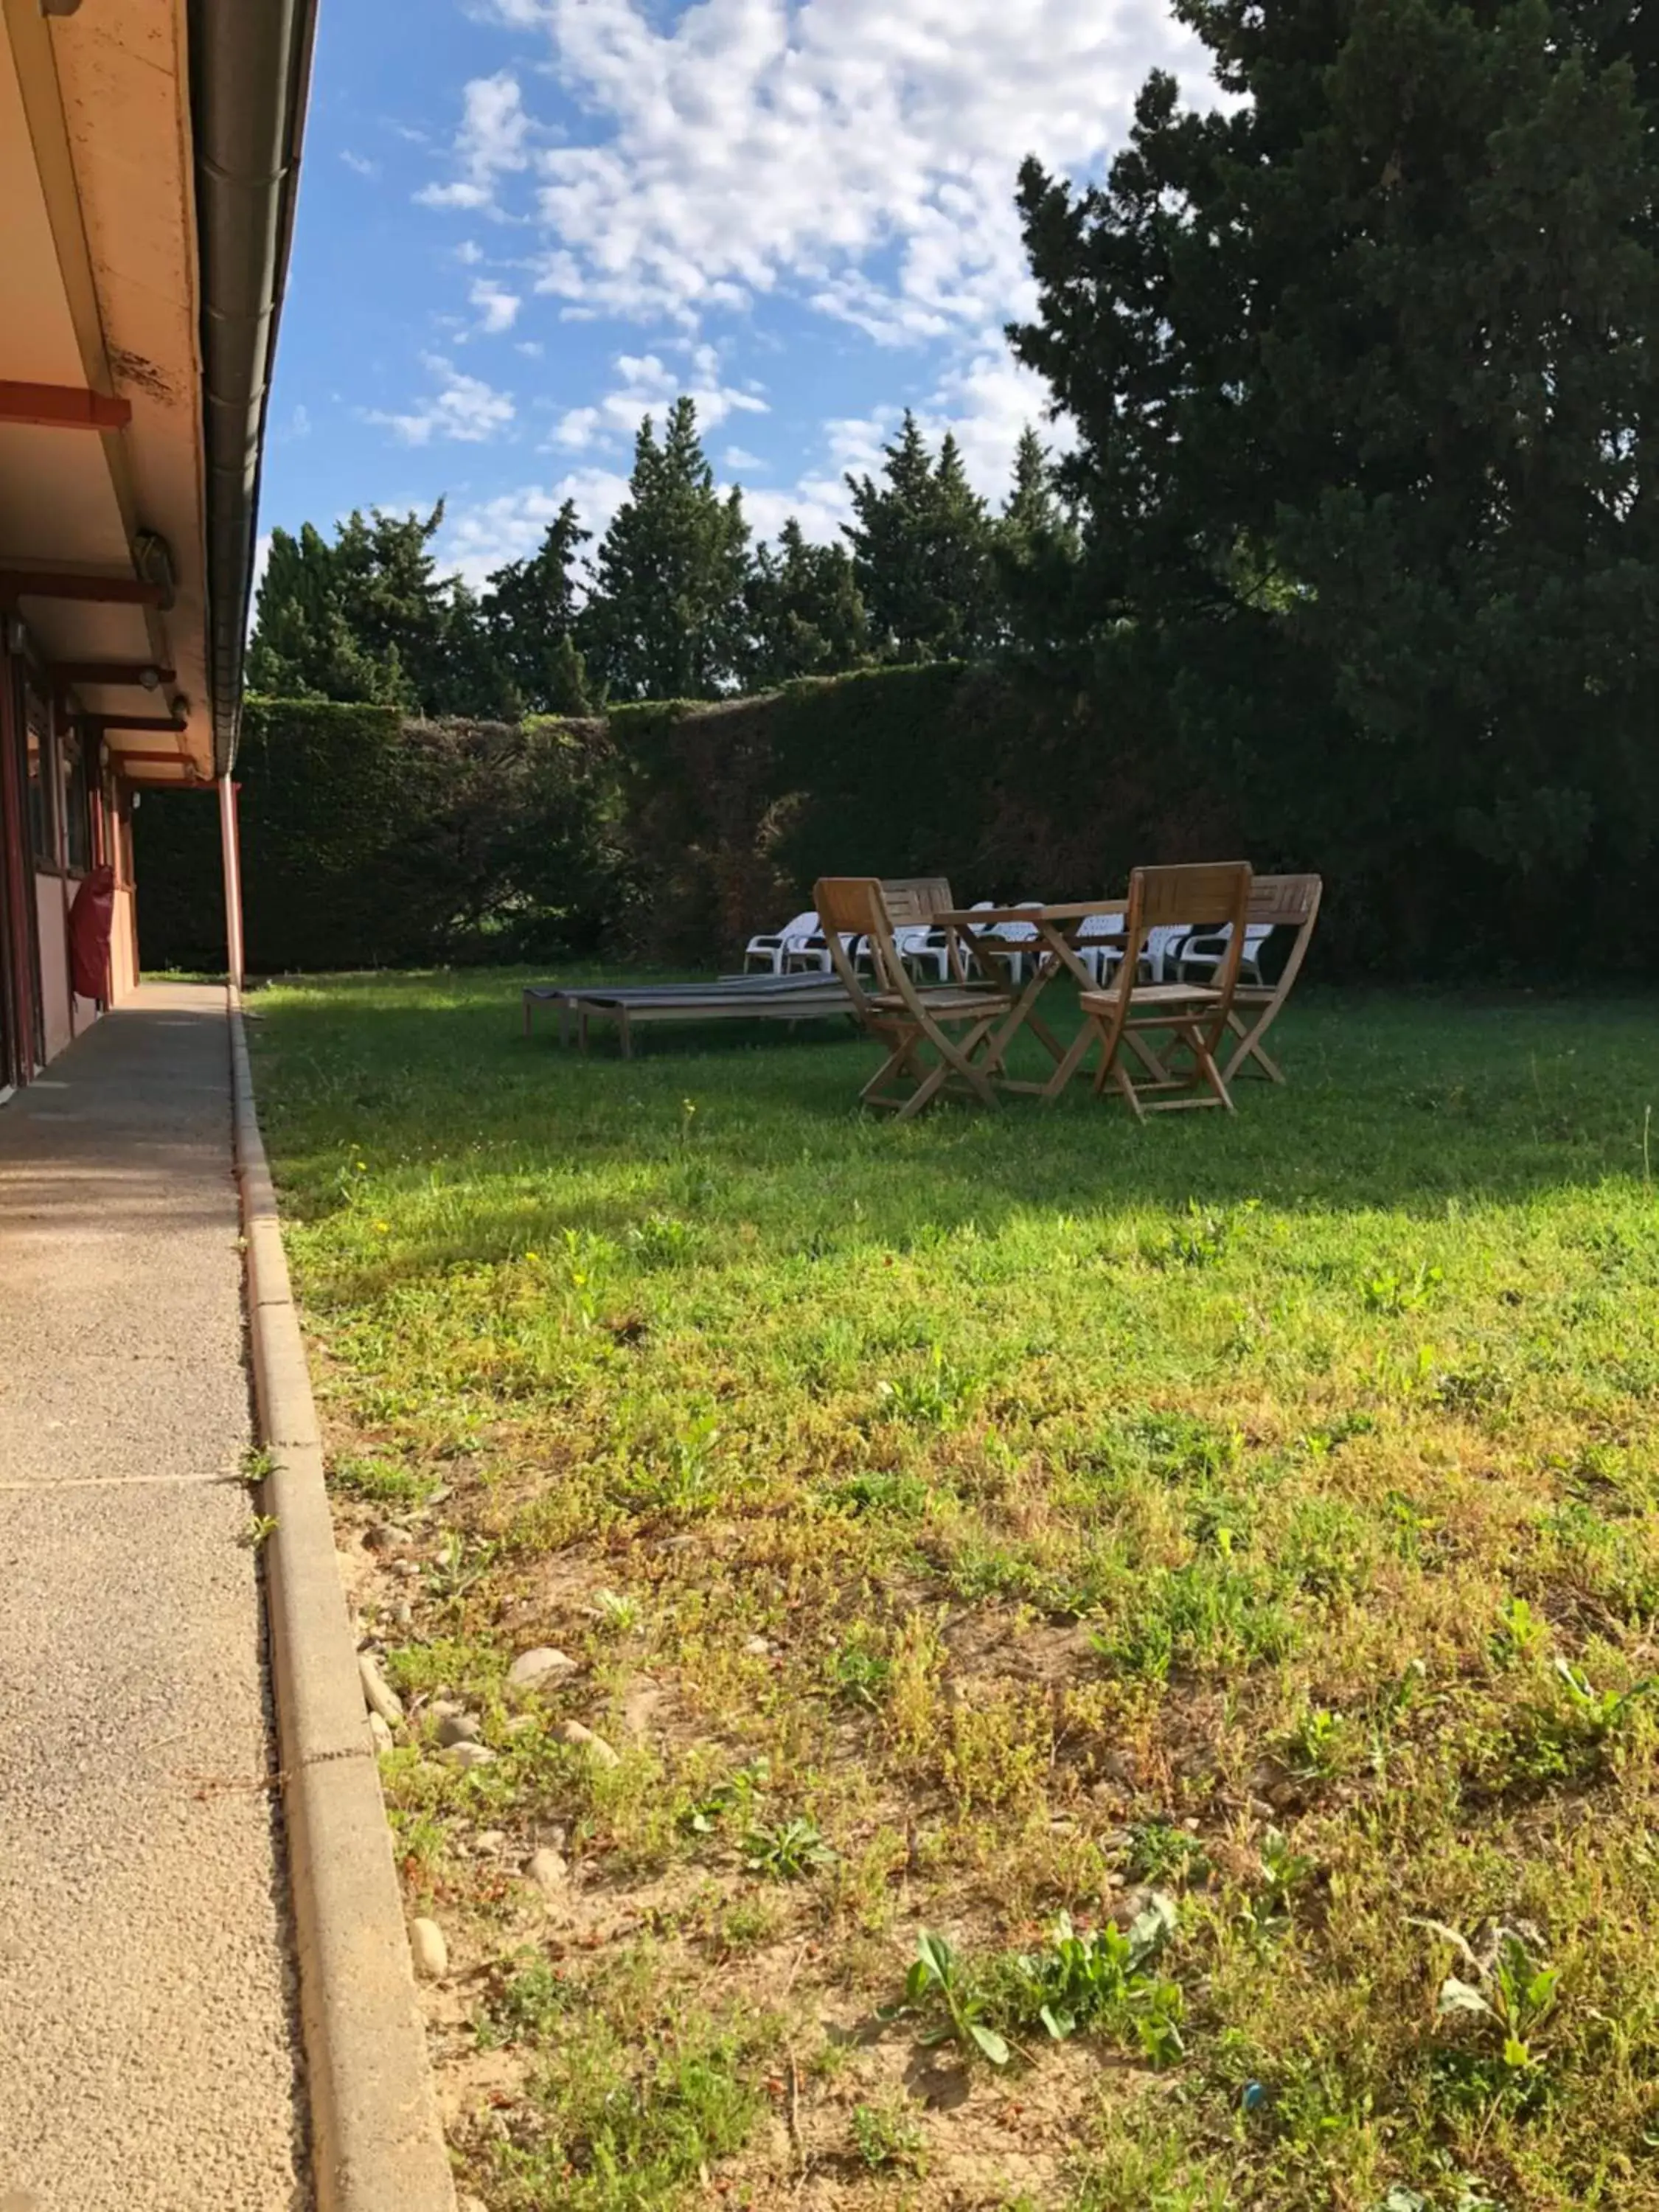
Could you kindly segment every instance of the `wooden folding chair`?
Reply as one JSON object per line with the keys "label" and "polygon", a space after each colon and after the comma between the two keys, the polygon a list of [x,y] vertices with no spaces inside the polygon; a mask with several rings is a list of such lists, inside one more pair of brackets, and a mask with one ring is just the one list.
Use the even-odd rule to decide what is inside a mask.
{"label": "wooden folding chair", "polygon": [[1230,1082],[1254,1060],[1268,1080],[1283,1085],[1284,1073],[1261,1047],[1261,1038],[1277,1018],[1298,975],[1310,944],[1322,895],[1322,879],[1316,874],[1255,877],[1247,911],[1247,924],[1293,927],[1297,933],[1282,970],[1274,984],[1239,984],[1235,990],[1228,1026],[1239,1041],[1224,1068],[1224,1081]]}
{"label": "wooden folding chair", "polygon": [[[1079,994],[1081,1012],[1101,1041],[1101,1059],[1093,1087],[1098,1096],[1111,1079],[1139,1120],[1149,1110],[1218,1106],[1231,1113],[1234,1108],[1214,1054],[1227,1032],[1243,944],[1243,925],[1253,878],[1247,862],[1140,868],[1131,878],[1123,943],[1124,957],[1114,988]],[[1195,930],[1227,929],[1227,945],[1212,985],[1167,981],[1141,986],[1133,981],[1150,933],[1181,922]],[[1151,1038],[1161,1031],[1191,1054],[1191,1068],[1173,1072]],[[1127,1063],[1131,1055],[1140,1063],[1133,1074]]]}
{"label": "wooden folding chair", "polygon": [[[894,1109],[900,1119],[910,1118],[948,1085],[958,1085],[988,1104],[999,1103],[987,1075],[975,1063],[975,1056],[1012,1003],[1006,989],[959,982],[919,986],[906,967],[895,940],[895,924],[912,926],[949,907],[935,899],[921,909],[933,887],[893,885],[891,905],[884,885],[876,878],[823,878],[816,885],[815,898],[836,969],[864,1025],[887,1048],[887,1058],[860,1095],[866,1104]],[[873,986],[858,975],[851,946],[864,942],[873,974]]]}

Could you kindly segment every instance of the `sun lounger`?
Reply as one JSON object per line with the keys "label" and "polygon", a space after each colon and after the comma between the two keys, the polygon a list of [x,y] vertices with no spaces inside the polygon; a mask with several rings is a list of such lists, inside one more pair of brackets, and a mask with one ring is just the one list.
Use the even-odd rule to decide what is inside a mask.
{"label": "sun lounger", "polygon": [[798,1021],[854,1014],[853,1001],[837,976],[816,972],[791,975],[757,974],[724,977],[710,981],[649,985],[527,986],[523,991],[524,1025],[528,1035],[535,1006],[555,1006],[559,1012],[561,1042],[569,1042],[573,1021],[580,1049],[587,1050],[589,1023],[597,1018],[617,1023],[623,1057],[631,1057],[633,1029],[641,1023],[701,1022],[726,1019]]}

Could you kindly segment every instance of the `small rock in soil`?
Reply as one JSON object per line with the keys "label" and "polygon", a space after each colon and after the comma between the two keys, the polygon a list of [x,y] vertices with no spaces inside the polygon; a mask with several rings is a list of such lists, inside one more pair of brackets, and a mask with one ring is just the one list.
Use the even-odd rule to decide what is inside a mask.
{"label": "small rock in soil", "polygon": [[482,1736],[482,1723],[476,1715],[461,1711],[444,1715],[440,1719],[437,1732],[439,1745],[447,1747],[480,1741]]}
{"label": "small rock in soil", "polygon": [[390,1727],[403,1721],[404,1710],[401,1700],[385,1680],[373,1655],[366,1652],[359,1655],[360,1676],[365,1697],[370,1710],[379,1714]]}
{"label": "small rock in soil", "polygon": [[474,1852],[484,1856],[497,1856],[505,1849],[507,1839],[504,1831],[485,1831],[478,1833],[474,1840]]}
{"label": "small rock in soil", "polygon": [[567,1720],[559,1728],[557,1733],[561,1740],[568,1744],[585,1748],[592,1759],[600,1766],[613,1767],[620,1764],[619,1755],[606,1741],[578,1722]]}
{"label": "small rock in soil", "polygon": [[413,1607],[408,1599],[400,1599],[395,1602],[392,1609],[392,1616],[394,1625],[401,1628],[407,1628],[413,1623]]}
{"label": "small rock in soil", "polygon": [[461,1741],[449,1745],[440,1752],[440,1757],[447,1764],[468,1771],[493,1761],[497,1754],[487,1746],[473,1741]]}
{"label": "small rock in soil", "polygon": [[394,1747],[395,1739],[392,1729],[380,1712],[371,1711],[368,1717],[370,1735],[377,1753],[389,1751]]}
{"label": "small rock in soil", "polygon": [[362,1540],[367,1548],[378,1551],[392,1551],[409,1543],[411,1538],[409,1531],[394,1524],[382,1522],[371,1525],[365,1532]]}
{"label": "small rock in soil", "polygon": [[508,1670],[507,1681],[513,1688],[528,1691],[552,1683],[578,1671],[577,1662],[562,1651],[550,1647],[537,1647],[518,1656]]}
{"label": "small rock in soil", "polygon": [[410,1923],[410,1938],[411,1956],[416,1977],[431,1980],[441,1979],[447,1973],[448,1963],[447,1943],[441,1930],[436,1923],[428,1918],[417,1917]]}
{"label": "small rock in soil", "polygon": [[765,1637],[757,1634],[750,1636],[745,1641],[743,1648],[746,1656],[759,1657],[769,1656],[773,1647]]}
{"label": "small rock in soil", "polygon": [[526,1864],[525,1871],[527,1878],[550,1896],[562,1894],[568,1883],[568,1866],[562,1852],[544,1845],[534,1852]]}

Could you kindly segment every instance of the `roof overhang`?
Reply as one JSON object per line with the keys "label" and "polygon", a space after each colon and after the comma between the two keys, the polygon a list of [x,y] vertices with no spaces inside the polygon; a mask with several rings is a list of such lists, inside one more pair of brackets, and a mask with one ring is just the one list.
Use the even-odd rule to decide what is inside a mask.
{"label": "roof overhang", "polygon": [[267,388],[289,240],[315,0],[90,0],[47,15],[38,0],[0,0],[0,613],[20,614],[60,689],[100,727],[112,758],[136,784],[195,783],[229,770],[236,740]]}

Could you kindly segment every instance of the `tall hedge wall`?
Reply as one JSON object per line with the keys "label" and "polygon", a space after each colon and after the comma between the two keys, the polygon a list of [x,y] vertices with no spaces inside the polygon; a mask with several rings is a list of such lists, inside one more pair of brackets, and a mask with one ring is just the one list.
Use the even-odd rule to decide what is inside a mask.
{"label": "tall hedge wall", "polygon": [[1120,886],[1138,860],[1210,856],[1239,848],[1239,833],[1225,809],[1164,759],[1111,732],[1092,702],[1017,672],[944,665],[871,672],[713,707],[629,706],[610,722],[626,793],[626,836],[641,897],[631,927],[643,950],[682,961],[734,951],[751,932],[809,902],[818,873],[946,874],[961,897],[1083,896]]}
{"label": "tall hedge wall", "polygon": [[[1066,683],[1049,672],[945,665],[886,669],[721,703],[629,705],[600,721],[503,725],[404,723],[389,709],[307,702],[250,703],[240,764],[248,959],[252,971],[547,957],[582,951],[708,967],[732,962],[749,934],[807,906],[819,872],[947,873],[961,898],[1082,896],[1119,889],[1137,861],[1246,854],[1259,869],[1318,867],[1328,879],[1318,957],[1322,973],[1518,973],[1607,964],[1608,915],[1644,918],[1618,933],[1632,968],[1646,961],[1645,903],[1624,880],[1595,884],[1570,940],[1554,894],[1585,890],[1515,878],[1471,854],[1424,791],[1354,793],[1343,763],[1295,774],[1224,721],[1170,712],[1188,670],[1151,670],[1128,652]],[[207,797],[155,797],[138,816],[140,942],[147,964],[222,964],[216,811]]]}
{"label": "tall hedge wall", "polygon": [[[539,957],[592,947],[626,906],[611,744],[604,723],[405,723],[394,709],[328,702],[250,701],[238,766],[248,965],[252,972]],[[135,821],[142,957],[147,965],[223,966],[223,923],[216,807],[202,794],[150,795]]]}
{"label": "tall hedge wall", "polygon": [[[706,965],[731,959],[751,933],[807,904],[819,872],[949,873],[965,896],[1082,895],[1116,883],[1148,852],[1177,857],[1237,847],[1224,810],[1194,798],[1194,784],[1114,738],[1090,702],[1018,674],[939,665],[874,672],[730,702],[624,706],[604,721],[503,725],[404,722],[392,709],[308,701],[249,702],[239,765],[248,963],[253,972],[554,956],[596,949]],[[137,820],[142,951],[148,965],[218,966],[223,958],[216,811],[207,796],[155,797]]]}

